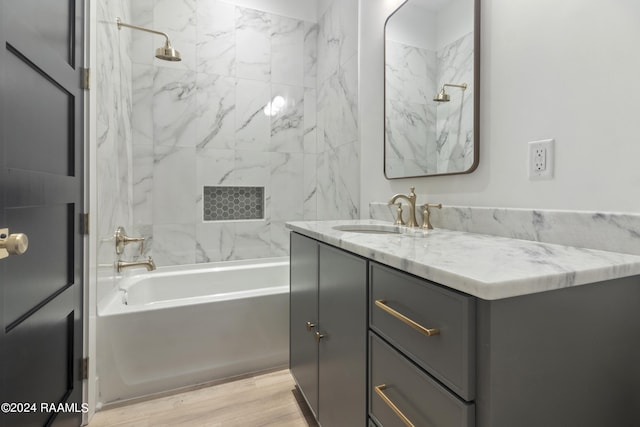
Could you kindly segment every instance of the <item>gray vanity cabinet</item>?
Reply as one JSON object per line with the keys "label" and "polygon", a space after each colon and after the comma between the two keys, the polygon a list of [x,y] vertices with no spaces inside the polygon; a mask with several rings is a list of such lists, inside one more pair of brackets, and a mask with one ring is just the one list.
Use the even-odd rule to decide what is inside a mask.
{"label": "gray vanity cabinet", "polygon": [[317,418],[318,410],[318,346],[315,340],[316,327],[318,323],[318,242],[291,232],[290,301],[290,369],[311,410]]}
{"label": "gray vanity cabinet", "polygon": [[640,278],[635,276],[493,300],[486,300],[454,290],[295,233],[291,233],[291,373],[322,426],[433,427],[640,427]]}
{"label": "gray vanity cabinet", "polygon": [[365,426],[367,421],[367,386],[367,260],[295,233],[291,233],[291,301],[290,324],[290,368],[297,384],[322,427],[341,426]]}

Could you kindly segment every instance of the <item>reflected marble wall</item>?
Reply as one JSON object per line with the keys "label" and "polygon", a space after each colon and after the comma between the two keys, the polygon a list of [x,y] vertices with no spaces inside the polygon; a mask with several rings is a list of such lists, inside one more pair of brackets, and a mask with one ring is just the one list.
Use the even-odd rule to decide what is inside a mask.
{"label": "reflected marble wall", "polygon": [[437,159],[428,147],[435,147],[436,135],[436,103],[432,100],[437,91],[437,52],[405,44],[387,39],[385,54],[385,104],[386,168],[389,177],[422,175],[430,171],[437,170]]}
{"label": "reflected marble wall", "polygon": [[450,102],[444,103],[438,103],[436,116],[437,145],[436,143],[437,169],[439,173],[456,172],[468,170],[473,163],[473,126],[474,122],[473,117],[474,95],[475,91],[474,82],[474,42],[473,31],[438,50],[438,85],[440,89],[444,83],[460,84],[465,82],[468,86],[464,92],[457,88],[447,88],[447,92],[451,98]]}
{"label": "reflected marble wall", "polygon": [[[421,48],[390,40],[386,41],[385,66],[385,106],[386,172],[388,177],[396,177],[457,172],[469,169],[473,161],[473,34],[470,33],[436,51]],[[457,88],[446,88],[451,98],[450,102],[436,103],[432,99],[445,83],[456,84],[467,83],[468,87],[464,92]]]}

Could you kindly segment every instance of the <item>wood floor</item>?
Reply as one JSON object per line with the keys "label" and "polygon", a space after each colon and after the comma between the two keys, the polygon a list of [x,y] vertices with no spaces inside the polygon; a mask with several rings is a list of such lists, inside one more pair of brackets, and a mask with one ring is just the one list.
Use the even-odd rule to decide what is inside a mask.
{"label": "wood floor", "polygon": [[250,427],[267,426],[290,427],[316,427],[316,423],[298,391],[287,369],[167,396],[102,411],[96,413],[88,427],[119,426],[133,427],[162,426],[226,427],[241,426]]}

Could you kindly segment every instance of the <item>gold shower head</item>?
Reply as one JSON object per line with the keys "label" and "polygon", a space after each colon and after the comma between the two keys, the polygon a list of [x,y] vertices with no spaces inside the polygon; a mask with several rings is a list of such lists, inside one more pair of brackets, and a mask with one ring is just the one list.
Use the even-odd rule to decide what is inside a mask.
{"label": "gold shower head", "polygon": [[164,46],[158,48],[155,53],[155,57],[162,60],[171,61],[181,61],[181,57],[179,52],[172,47],[167,34],[163,32],[122,22],[120,18],[117,18],[116,20],[118,28],[125,27],[147,32],[164,36],[165,38],[165,42]]}
{"label": "gold shower head", "polygon": [[463,83],[459,85],[453,84],[444,84],[441,91],[437,94],[434,96],[433,101],[440,102],[448,102],[450,101],[450,97],[445,91],[445,87],[447,86],[452,87],[456,87],[460,88],[464,91],[467,87],[467,83]]}

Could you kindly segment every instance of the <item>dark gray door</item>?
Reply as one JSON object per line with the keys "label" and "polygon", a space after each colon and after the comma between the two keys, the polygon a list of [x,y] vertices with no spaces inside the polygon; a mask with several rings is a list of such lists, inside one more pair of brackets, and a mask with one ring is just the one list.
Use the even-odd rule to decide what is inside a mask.
{"label": "dark gray door", "polygon": [[[4,406],[0,412],[0,426],[81,425],[82,384],[81,373],[82,340],[82,242],[79,224],[82,207],[82,104],[81,80],[83,13],[81,0],[0,0],[0,228],[9,228],[11,233],[25,233],[30,241],[26,254],[0,259],[0,387],[0,402],[15,402],[14,408]],[[8,408],[19,412],[4,413]]]}

